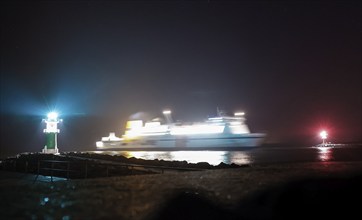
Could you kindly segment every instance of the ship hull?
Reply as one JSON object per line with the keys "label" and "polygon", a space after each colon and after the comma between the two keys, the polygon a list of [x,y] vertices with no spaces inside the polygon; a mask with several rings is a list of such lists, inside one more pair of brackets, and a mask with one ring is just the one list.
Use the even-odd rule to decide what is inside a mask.
{"label": "ship hull", "polygon": [[187,136],[171,136],[167,135],[159,136],[151,136],[140,139],[132,140],[127,140],[115,142],[104,142],[96,147],[99,150],[116,150],[118,149],[123,150],[127,150],[164,149],[186,150],[189,149],[193,150],[196,149],[233,148],[250,147],[255,147],[260,146],[263,141],[265,136],[264,134],[254,133],[255,134],[237,135],[217,135],[219,136],[211,135]]}

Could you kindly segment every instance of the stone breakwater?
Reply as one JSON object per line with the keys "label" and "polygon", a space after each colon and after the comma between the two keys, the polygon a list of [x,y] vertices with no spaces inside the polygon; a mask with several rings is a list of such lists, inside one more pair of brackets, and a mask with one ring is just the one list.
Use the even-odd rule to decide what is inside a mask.
{"label": "stone breakwater", "polygon": [[54,155],[34,153],[26,153],[17,155],[6,159],[1,162],[1,166],[2,170],[43,175],[48,175],[73,179],[102,177],[149,174],[171,172],[194,171],[212,169],[238,168],[243,166],[232,164],[230,165],[221,163],[216,167],[205,162],[195,163],[189,163],[185,161],[167,161],[155,159],[156,160],[148,160],[133,158],[129,158],[119,155],[114,156],[101,154],[89,153],[81,153],[69,152],[58,155]]}
{"label": "stone breakwater", "polygon": [[309,163],[257,165],[232,169],[212,169],[199,171],[111,177],[105,178],[85,179],[51,182],[31,181],[33,176],[21,173],[0,171],[0,178],[1,198],[0,203],[2,219],[154,219],[299,219],[318,218],[323,219],[337,217],[344,219],[348,219],[357,214],[359,209],[358,199],[362,197],[362,162],[334,162],[332,163]]}

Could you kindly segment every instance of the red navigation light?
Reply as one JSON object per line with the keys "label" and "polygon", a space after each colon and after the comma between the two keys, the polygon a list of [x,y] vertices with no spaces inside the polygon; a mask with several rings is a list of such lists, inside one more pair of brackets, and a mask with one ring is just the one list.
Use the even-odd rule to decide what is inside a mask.
{"label": "red navigation light", "polygon": [[327,138],[328,135],[326,131],[324,130],[320,132],[320,135],[323,140]]}

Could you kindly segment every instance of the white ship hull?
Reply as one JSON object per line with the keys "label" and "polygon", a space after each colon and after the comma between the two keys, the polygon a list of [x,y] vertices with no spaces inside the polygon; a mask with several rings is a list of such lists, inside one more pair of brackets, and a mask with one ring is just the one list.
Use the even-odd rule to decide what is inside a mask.
{"label": "white ship hull", "polygon": [[114,132],[107,137],[103,137],[101,141],[96,142],[97,150],[124,149],[130,150],[135,149],[180,149],[184,150],[191,149],[234,148],[243,147],[255,147],[260,145],[265,137],[265,133],[250,133],[248,126],[244,123],[245,121],[243,116],[236,117],[221,116],[210,118],[206,121],[201,123],[185,124],[172,123],[162,124],[156,121],[148,122],[144,124],[139,120],[127,122],[127,129],[124,135],[120,138],[116,137]]}
{"label": "white ship hull", "polygon": [[209,135],[197,136],[190,136],[168,137],[166,135],[163,137],[149,137],[141,139],[131,141],[97,142],[97,150],[122,149],[145,149],[152,148],[157,149],[164,148],[173,149],[171,148],[180,149],[189,149],[198,148],[196,149],[205,148],[224,148],[255,147],[260,146],[264,139],[265,135],[258,133],[252,133],[254,134],[238,135],[221,135],[213,136]]}

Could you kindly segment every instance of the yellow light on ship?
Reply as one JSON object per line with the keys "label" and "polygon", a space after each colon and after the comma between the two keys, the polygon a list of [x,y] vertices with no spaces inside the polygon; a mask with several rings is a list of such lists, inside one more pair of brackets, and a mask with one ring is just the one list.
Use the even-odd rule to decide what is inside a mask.
{"label": "yellow light on ship", "polygon": [[126,131],[124,135],[124,138],[130,140],[138,137],[142,131],[143,121],[141,120],[134,120],[132,121],[127,121],[126,127]]}
{"label": "yellow light on ship", "polygon": [[143,124],[142,120],[134,120],[132,121],[127,121],[127,123],[126,128],[129,129],[137,129],[142,128]]}

